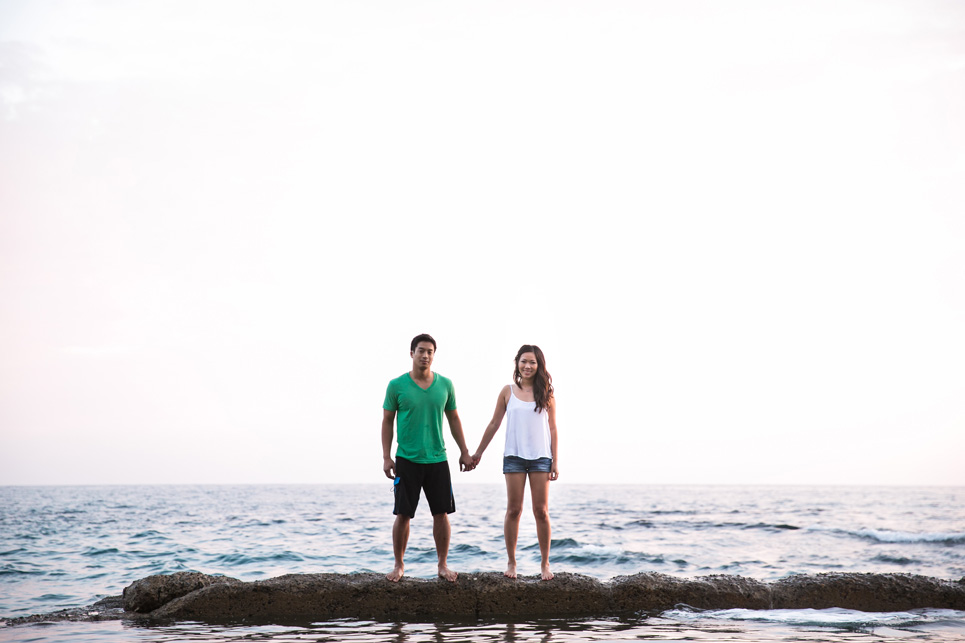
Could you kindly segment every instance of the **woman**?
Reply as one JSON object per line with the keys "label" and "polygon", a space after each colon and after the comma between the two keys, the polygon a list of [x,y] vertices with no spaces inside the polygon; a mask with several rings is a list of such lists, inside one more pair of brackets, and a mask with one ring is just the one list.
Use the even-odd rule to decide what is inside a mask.
{"label": "woman", "polygon": [[504,533],[509,565],[504,575],[510,578],[517,578],[516,547],[526,481],[530,482],[532,502],[541,556],[541,575],[543,580],[551,580],[554,576],[550,569],[549,560],[551,528],[548,512],[548,498],[549,482],[558,479],[557,437],[554,390],[542,351],[536,345],[523,345],[516,355],[513,383],[504,387],[499,395],[493,417],[486,429],[473,459],[474,465],[478,465],[482,455],[499,428],[505,414],[507,427],[503,466],[507,488],[507,510],[504,523]]}

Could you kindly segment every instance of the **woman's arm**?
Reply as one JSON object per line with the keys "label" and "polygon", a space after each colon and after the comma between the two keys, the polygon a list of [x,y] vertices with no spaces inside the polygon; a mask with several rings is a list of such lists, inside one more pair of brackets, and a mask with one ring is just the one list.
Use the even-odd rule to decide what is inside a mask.
{"label": "woman's arm", "polygon": [[559,475],[558,464],[558,437],[555,412],[556,410],[556,401],[554,396],[549,401],[547,408],[547,416],[550,433],[551,443],[552,463],[549,477],[551,481],[558,479]]}
{"label": "woman's arm", "polygon": [[483,453],[490,443],[498,430],[501,424],[506,411],[509,388],[507,384],[501,391],[497,400],[496,407],[493,416],[484,433],[478,448],[473,456],[473,462],[477,467]]}

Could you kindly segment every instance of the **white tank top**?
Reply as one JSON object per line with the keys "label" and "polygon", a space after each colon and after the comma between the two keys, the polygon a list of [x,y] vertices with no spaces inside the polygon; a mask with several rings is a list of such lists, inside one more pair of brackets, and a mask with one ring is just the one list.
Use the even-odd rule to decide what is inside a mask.
{"label": "white tank top", "polygon": [[546,457],[552,458],[551,441],[547,413],[545,408],[538,413],[534,412],[536,405],[535,401],[527,402],[518,399],[513,392],[513,386],[510,385],[510,397],[507,405],[506,418],[506,438],[504,456],[515,456],[530,460]]}

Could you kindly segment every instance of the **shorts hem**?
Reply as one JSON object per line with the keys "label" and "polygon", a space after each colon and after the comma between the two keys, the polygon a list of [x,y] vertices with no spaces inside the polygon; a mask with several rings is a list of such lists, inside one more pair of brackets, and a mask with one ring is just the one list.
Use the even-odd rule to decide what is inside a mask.
{"label": "shorts hem", "polygon": [[503,473],[551,473],[553,460],[549,457],[542,457],[534,459],[527,459],[512,455],[503,457]]}

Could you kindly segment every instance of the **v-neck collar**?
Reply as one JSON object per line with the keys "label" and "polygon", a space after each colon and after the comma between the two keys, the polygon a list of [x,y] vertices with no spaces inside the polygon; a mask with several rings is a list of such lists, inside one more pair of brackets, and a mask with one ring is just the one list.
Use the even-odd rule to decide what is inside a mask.
{"label": "v-neck collar", "polygon": [[424,388],[419,385],[420,384],[413,379],[411,371],[406,373],[409,377],[412,384],[422,391],[427,392],[433,387],[438,379],[438,375],[432,372],[433,378],[431,382],[428,387]]}

